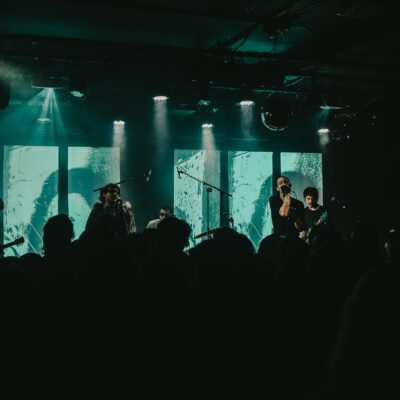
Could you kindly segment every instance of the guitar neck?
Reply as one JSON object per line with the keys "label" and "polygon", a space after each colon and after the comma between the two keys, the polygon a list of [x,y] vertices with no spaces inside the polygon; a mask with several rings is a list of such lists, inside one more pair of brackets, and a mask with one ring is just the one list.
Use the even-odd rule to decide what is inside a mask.
{"label": "guitar neck", "polygon": [[2,245],[0,245],[0,252],[8,248],[16,245],[20,245],[24,243],[24,238],[22,237],[17,239],[12,242]]}

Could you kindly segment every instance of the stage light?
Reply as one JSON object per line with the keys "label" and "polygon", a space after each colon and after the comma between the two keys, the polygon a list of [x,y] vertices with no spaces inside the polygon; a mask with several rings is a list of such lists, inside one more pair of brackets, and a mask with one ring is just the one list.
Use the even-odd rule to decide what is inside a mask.
{"label": "stage light", "polygon": [[262,108],[261,118],[264,125],[270,130],[276,132],[282,131],[286,129],[290,123],[293,116],[293,113],[291,105],[288,101],[276,97],[272,97],[267,100]]}
{"label": "stage light", "polygon": [[210,95],[209,90],[209,86],[208,82],[204,81],[200,81],[196,83],[197,85],[197,97],[196,104],[198,108],[211,108],[212,104],[211,96]]}
{"label": "stage light", "polygon": [[239,88],[238,99],[238,104],[243,107],[247,107],[252,106],[255,104],[255,98],[254,91],[250,88],[246,86]]}
{"label": "stage light", "polygon": [[86,96],[87,92],[87,86],[85,82],[82,79],[78,78],[72,78],[70,82],[69,89],[69,93],[74,97],[78,98],[82,98]]}
{"label": "stage light", "polygon": [[344,106],[335,105],[331,104],[325,104],[320,106],[320,109],[325,110],[340,110],[344,108]]}
{"label": "stage light", "polygon": [[157,95],[159,96],[154,96],[153,99],[155,102],[163,102],[168,100],[169,98],[168,96],[162,95]]}
{"label": "stage light", "polygon": [[0,109],[5,109],[9,104],[10,96],[11,92],[10,87],[6,82],[0,79]]}
{"label": "stage light", "polygon": [[197,102],[197,106],[202,107],[210,107],[212,104],[211,100],[205,99],[199,99]]}
{"label": "stage light", "polygon": [[121,120],[115,120],[114,123],[114,125],[125,125],[125,121]]}
{"label": "stage light", "polygon": [[250,100],[244,100],[240,101],[239,105],[245,107],[252,106],[256,103],[254,101]]}
{"label": "stage light", "polygon": [[50,118],[46,117],[41,117],[36,120],[39,122],[44,123],[48,123],[52,120]]}
{"label": "stage light", "polygon": [[326,128],[320,128],[318,131],[319,134],[326,134],[330,132],[330,129]]}
{"label": "stage light", "polygon": [[202,148],[206,150],[213,151],[217,150],[216,149],[215,140],[214,141],[213,125],[211,122],[207,122],[202,124]]}

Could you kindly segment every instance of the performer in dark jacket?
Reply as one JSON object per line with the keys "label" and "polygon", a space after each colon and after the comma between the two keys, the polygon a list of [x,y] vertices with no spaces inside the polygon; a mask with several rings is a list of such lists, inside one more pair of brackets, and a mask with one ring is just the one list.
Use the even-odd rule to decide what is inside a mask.
{"label": "performer in dark jacket", "polygon": [[121,200],[121,195],[119,185],[111,183],[103,187],[100,192],[99,202],[95,204],[89,216],[86,226],[86,231],[94,228],[101,221],[107,219],[111,225],[111,229],[115,232],[116,239],[123,239],[127,238],[129,234],[136,232],[136,228],[133,211],[130,202],[124,201]]}
{"label": "performer in dark jacket", "polygon": [[300,232],[303,232],[305,227],[304,218],[304,206],[302,202],[291,197],[290,194],[292,186],[290,180],[285,176],[280,176],[277,180],[277,185],[276,189],[280,195],[276,196],[271,196],[269,200],[273,225],[273,233],[283,237],[286,236],[299,236]]}

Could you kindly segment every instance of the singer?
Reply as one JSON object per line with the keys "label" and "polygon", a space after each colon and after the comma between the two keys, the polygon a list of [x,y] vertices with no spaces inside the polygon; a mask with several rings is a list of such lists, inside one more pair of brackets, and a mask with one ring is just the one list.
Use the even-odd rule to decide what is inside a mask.
{"label": "singer", "polygon": [[116,238],[120,240],[126,239],[129,234],[136,232],[136,228],[133,211],[130,202],[124,201],[121,200],[121,195],[120,188],[117,184],[109,183],[100,190],[99,202],[95,204],[88,218],[86,226],[86,231],[100,227],[102,222],[107,222],[107,224],[114,233]]}
{"label": "singer", "polygon": [[305,222],[304,224],[305,216],[304,206],[302,202],[296,199],[292,198],[290,194],[292,185],[289,179],[285,176],[280,176],[277,180],[277,185],[276,189],[280,196],[271,196],[269,200],[273,226],[273,233],[282,237],[289,236],[299,236],[299,233],[304,232]]}

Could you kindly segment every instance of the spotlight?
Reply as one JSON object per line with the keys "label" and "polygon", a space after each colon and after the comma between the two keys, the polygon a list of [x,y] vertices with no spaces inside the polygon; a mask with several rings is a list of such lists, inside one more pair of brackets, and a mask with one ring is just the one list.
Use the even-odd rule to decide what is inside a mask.
{"label": "spotlight", "polygon": [[255,103],[255,97],[254,92],[251,88],[247,87],[242,87],[239,91],[239,100],[238,104],[241,106],[253,106]]}
{"label": "spotlight", "polygon": [[211,98],[209,92],[209,87],[207,82],[203,81],[197,83],[197,98],[196,105],[199,107],[211,107],[212,103]]}
{"label": "spotlight", "polygon": [[239,102],[239,105],[245,107],[253,106],[255,103],[254,101],[250,100],[243,100]]}
{"label": "spotlight", "polygon": [[324,128],[322,128],[318,130],[318,135],[319,143],[321,147],[324,147],[330,144],[331,140],[330,129]]}
{"label": "spotlight", "polygon": [[211,100],[202,98],[197,101],[197,106],[202,107],[210,107],[212,104]]}
{"label": "spotlight", "polygon": [[272,97],[267,100],[265,104],[262,108],[261,118],[264,125],[270,130],[276,132],[282,131],[286,129],[290,123],[293,113],[291,105],[289,102],[279,98],[274,98]]}
{"label": "spotlight", "polygon": [[48,123],[52,120],[49,118],[45,117],[41,117],[36,120],[39,122],[44,123]]}
{"label": "spotlight", "polygon": [[72,78],[70,82],[69,89],[69,93],[74,97],[78,98],[82,98],[86,96],[87,92],[87,86],[83,79],[76,78]]}
{"label": "spotlight", "polygon": [[114,125],[125,125],[125,121],[119,120],[115,120],[114,123]]}
{"label": "spotlight", "polygon": [[320,109],[325,110],[340,110],[344,108],[344,106],[342,106],[331,104],[324,104],[320,106]]}
{"label": "spotlight", "polygon": [[10,87],[6,82],[0,79],[0,109],[5,109],[9,104],[10,96],[11,92]]}
{"label": "spotlight", "polygon": [[213,124],[211,123],[204,123],[203,125],[202,123],[202,128],[207,129],[213,128]]}
{"label": "spotlight", "polygon": [[155,102],[163,102],[168,100],[169,98],[168,96],[162,95],[157,95],[159,96],[154,96],[153,99]]}

